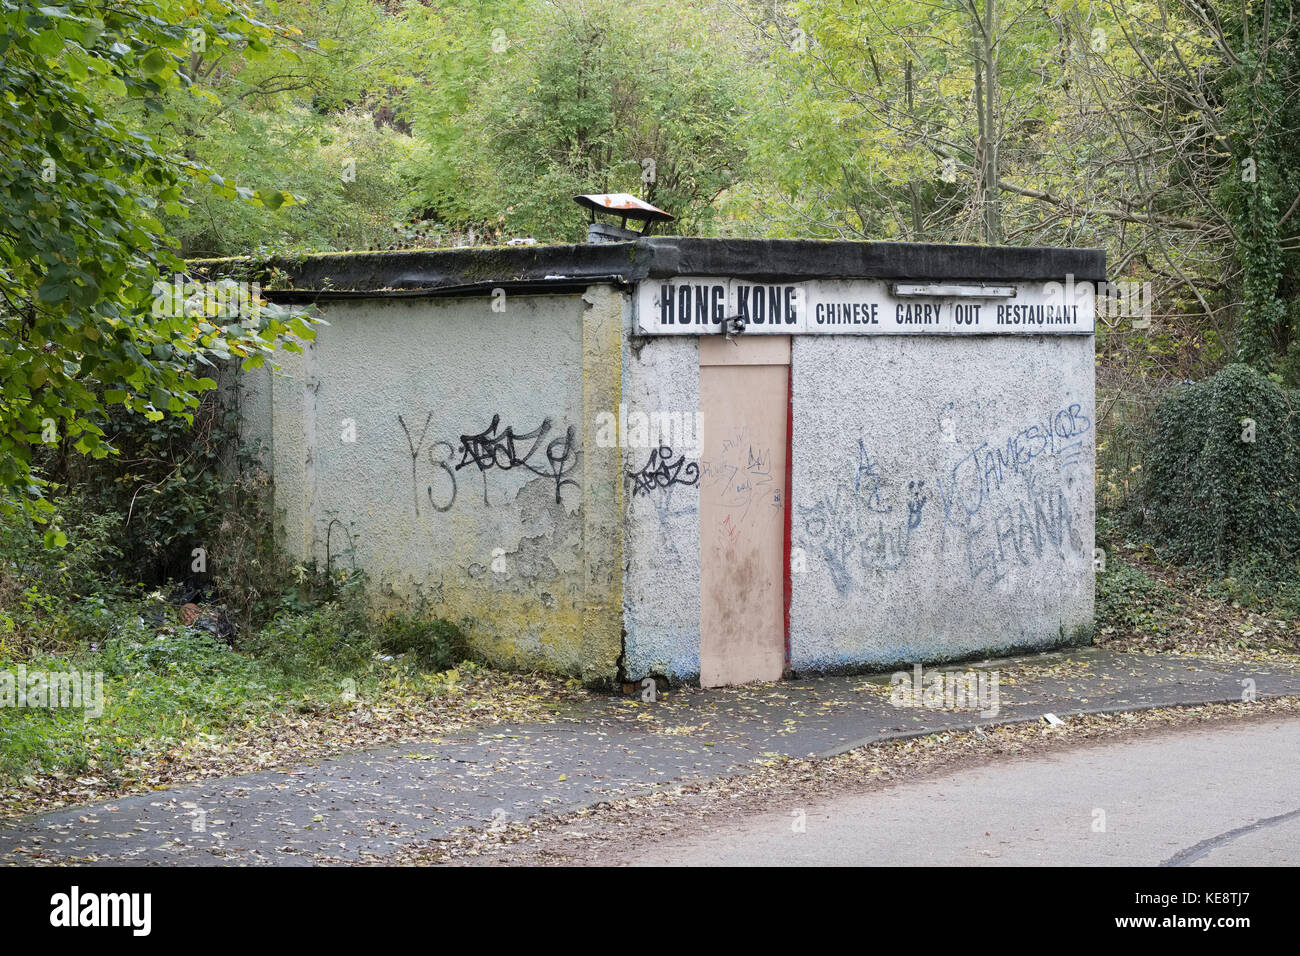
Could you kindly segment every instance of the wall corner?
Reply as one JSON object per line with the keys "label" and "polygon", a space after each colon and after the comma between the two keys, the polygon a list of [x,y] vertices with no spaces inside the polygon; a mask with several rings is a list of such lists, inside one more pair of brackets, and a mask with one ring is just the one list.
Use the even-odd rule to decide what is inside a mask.
{"label": "wall corner", "polygon": [[622,600],[623,462],[618,440],[610,441],[610,419],[616,420],[621,396],[623,319],[623,294],[611,285],[592,286],[583,294],[583,412],[582,435],[584,580],[582,679],[588,684],[611,683],[617,678],[618,660],[622,652],[623,604]]}
{"label": "wall corner", "polygon": [[278,520],[282,521],[284,548],[288,554],[302,561],[310,561],[314,553],[314,457],[316,452],[315,391],[313,382],[311,343],[304,343],[302,354],[278,350],[275,359],[280,368],[270,371],[272,435],[270,448],[274,509]]}

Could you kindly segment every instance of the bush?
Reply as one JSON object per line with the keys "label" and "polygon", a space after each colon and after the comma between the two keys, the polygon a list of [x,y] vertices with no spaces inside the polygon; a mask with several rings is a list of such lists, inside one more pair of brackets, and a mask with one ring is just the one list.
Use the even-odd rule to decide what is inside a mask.
{"label": "bush", "polygon": [[154,423],[119,406],[108,405],[95,423],[111,436],[120,453],[104,459],[90,459],[60,452],[44,471],[46,477],[74,493],[57,511],[85,515],[117,515],[119,556],[136,580],[152,586],[191,576],[192,551],[196,546],[215,552],[218,525],[241,506],[230,481],[238,460],[239,426],[237,410],[213,391],[205,393],[191,423],[174,414]]}
{"label": "bush", "polygon": [[1212,563],[1217,570],[1240,560],[1280,565],[1293,559],[1300,550],[1300,402],[1300,394],[1286,392],[1257,371],[1243,365],[1231,365],[1201,383],[1177,388],[1158,405],[1150,422],[1139,501],[1146,528],[1152,539],[1168,546],[1173,557],[1194,563]]}
{"label": "bush", "polygon": [[1117,555],[1109,558],[1107,570],[1096,576],[1096,602],[1095,619],[1098,630],[1104,631],[1108,628],[1121,631],[1131,628],[1157,628],[1166,623],[1177,602],[1177,595],[1171,589],[1142,570],[1122,560]]}
{"label": "bush", "polygon": [[327,602],[309,611],[288,611],[280,613],[268,624],[241,641],[241,646],[260,660],[289,675],[304,676],[326,669],[342,673],[351,673],[366,668],[378,648],[366,621],[364,606],[359,595],[346,594],[339,599]]}
{"label": "bush", "polygon": [[[270,478],[259,463],[260,448],[242,448],[235,364],[220,370],[223,388],[205,393],[191,423],[175,414],[154,422],[112,403],[93,415],[94,423],[112,438],[119,453],[100,460],[72,453],[71,440],[38,449],[39,474],[59,492],[51,501],[50,523],[42,527],[0,500],[0,646],[31,646],[32,638],[12,639],[20,623],[13,611],[19,593],[35,584],[41,595],[75,609],[86,596],[132,600],[145,588],[163,588],[177,600],[221,604],[228,620],[249,633],[271,619],[281,608],[284,592],[303,583],[291,581],[291,568],[277,537]],[[45,647],[64,639],[58,626],[35,629]]]}
{"label": "bush", "polygon": [[375,629],[381,650],[389,654],[408,654],[421,668],[432,671],[443,671],[456,665],[464,656],[466,644],[462,631],[453,623],[443,620],[429,620],[407,615],[397,615],[378,621]]}
{"label": "bush", "polygon": [[240,641],[240,648],[288,675],[305,676],[324,669],[346,674],[366,669],[376,654],[407,655],[410,663],[429,671],[443,671],[457,664],[465,654],[466,643],[462,632],[453,622],[400,612],[376,620],[367,613],[363,577],[357,575],[334,586],[334,597],[317,604],[301,604],[286,598],[283,609],[266,625]]}
{"label": "bush", "polygon": [[1300,618],[1300,562],[1294,562],[1288,566],[1273,562],[1262,563],[1257,560],[1233,562],[1224,577],[1211,582],[1207,592],[1213,597],[1287,620]]}
{"label": "bush", "polygon": [[[79,499],[66,497],[55,500],[55,517],[49,526],[39,526],[18,509],[7,515],[0,514],[0,656],[57,650],[103,638],[116,615],[115,608],[132,590],[120,552],[121,517],[113,513],[91,515]],[[45,538],[56,533],[65,539],[64,545],[48,545]]]}
{"label": "bush", "polygon": [[178,625],[157,630],[149,626],[139,617],[128,617],[121,621],[98,649],[98,656],[92,659],[108,676],[122,677],[150,670],[165,673],[178,671],[193,675],[210,675],[225,670],[239,670],[243,663],[226,644],[201,629]]}

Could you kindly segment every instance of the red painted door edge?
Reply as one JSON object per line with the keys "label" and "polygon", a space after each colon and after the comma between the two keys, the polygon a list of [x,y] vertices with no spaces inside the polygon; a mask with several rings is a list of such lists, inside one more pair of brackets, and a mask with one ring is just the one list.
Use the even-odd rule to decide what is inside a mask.
{"label": "red painted door edge", "polygon": [[792,597],[792,468],[793,464],[792,449],[793,427],[793,337],[791,347],[790,363],[787,367],[787,424],[786,473],[784,500],[784,599],[783,603],[784,621],[784,677],[789,678],[791,671],[790,614]]}

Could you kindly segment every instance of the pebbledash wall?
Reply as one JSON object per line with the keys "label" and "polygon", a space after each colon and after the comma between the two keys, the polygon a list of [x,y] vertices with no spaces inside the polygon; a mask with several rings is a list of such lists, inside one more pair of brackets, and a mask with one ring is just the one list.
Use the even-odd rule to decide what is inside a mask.
{"label": "pebbledash wall", "polygon": [[[1090,284],[1105,279],[1101,251],[798,241],[647,239],[628,243],[314,256],[294,261],[219,260],[193,264],[210,277],[290,276],[268,298],[314,305],[327,322],[301,356],[285,354],[278,372],[245,373],[239,386],[247,440],[262,449],[290,550],[301,558],[363,568],[377,587],[377,601],[410,603],[439,616],[465,620],[474,645],[494,662],[574,674],[593,684],[658,676],[689,683],[701,675],[704,555],[723,555],[710,523],[702,546],[702,495],[711,515],[760,507],[781,510],[785,529],[772,571],[739,568],[728,581],[734,608],[774,592],[785,674],[875,669],[1088,641],[1093,616],[1094,304]],[[744,414],[746,393],[701,402],[702,340],[729,347],[774,334],[789,335],[785,449],[745,447],[745,434],[723,437],[709,423]]]}

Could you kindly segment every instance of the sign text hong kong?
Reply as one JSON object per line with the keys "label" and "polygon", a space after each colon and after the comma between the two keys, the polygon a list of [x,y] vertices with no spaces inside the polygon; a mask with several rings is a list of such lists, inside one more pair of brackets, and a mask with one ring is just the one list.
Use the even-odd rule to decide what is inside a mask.
{"label": "sign text hong kong", "polygon": [[713,334],[743,326],[744,334],[1092,334],[1095,326],[1096,292],[1090,283],[1073,281],[997,282],[964,281],[916,282],[873,280],[826,280],[762,283],[723,278],[677,277],[640,283],[636,297],[636,325],[641,334]]}

